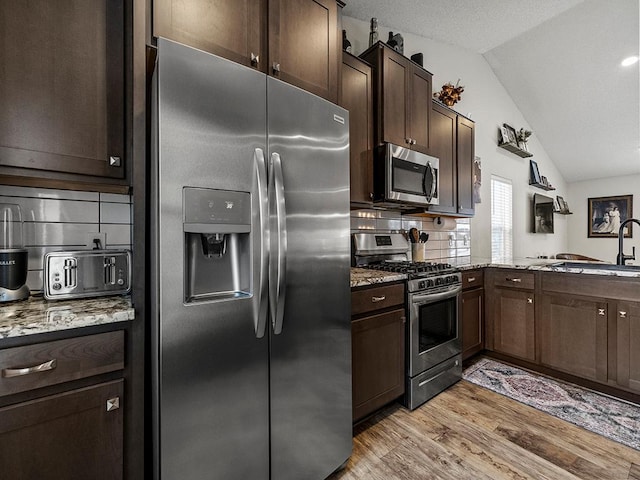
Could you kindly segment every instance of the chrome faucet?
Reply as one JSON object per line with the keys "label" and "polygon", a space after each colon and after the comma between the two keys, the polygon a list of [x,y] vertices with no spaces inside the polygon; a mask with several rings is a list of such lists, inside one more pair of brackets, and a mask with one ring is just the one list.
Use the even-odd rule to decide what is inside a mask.
{"label": "chrome faucet", "polygon": [[616,262],[617,265],[625,265],[626,260],[635,260],[635,245],[632,249],[632,255],[625,255],[623,249],[624,228],[628,223],[633,222],[640,226],[640,220],[631,218],[622,222],[619,228],[618,235],[618,252]]}

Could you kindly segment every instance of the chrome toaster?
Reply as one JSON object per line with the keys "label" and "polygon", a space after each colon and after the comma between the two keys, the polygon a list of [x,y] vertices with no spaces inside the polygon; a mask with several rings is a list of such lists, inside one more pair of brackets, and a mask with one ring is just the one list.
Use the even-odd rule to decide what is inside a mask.
{"label": "chrome toaster", "polygon": [[131,290],[131,252],[127,250],[84,250],[82,251],[63,251],[46,253],[44,259],[44,297],[51,300],[125,294]]}

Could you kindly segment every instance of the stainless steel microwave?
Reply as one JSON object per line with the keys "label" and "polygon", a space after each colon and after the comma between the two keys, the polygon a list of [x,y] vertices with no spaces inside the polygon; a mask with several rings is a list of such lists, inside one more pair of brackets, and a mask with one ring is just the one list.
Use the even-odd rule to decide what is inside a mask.
{"label": "stainless steel microwave", "polygon": [[374,164],[374,202],[380,206],[388,206],[392,208],[406,208],[425,207],[439,204],[438,194],[439,190],[439,159],[434,157],[399,146],[388,143],[378,149]]}

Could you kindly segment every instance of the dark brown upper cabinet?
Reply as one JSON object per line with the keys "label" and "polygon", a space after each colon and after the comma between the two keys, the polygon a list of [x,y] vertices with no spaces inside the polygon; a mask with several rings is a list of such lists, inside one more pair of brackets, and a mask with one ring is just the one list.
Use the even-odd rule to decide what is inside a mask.
{"label": "dark brown upper cabinet", "polygon": [[343,52],[343,56],[339,105],[349,111],[350,159],[350,199],[352,203],[363,203],[368,204],[372,203],[373,181],[373,108],[372,85],[372,70],[370,65],[349,53]]}
{"label": "dark brown upper cabinet", "polygon": [[374,105],[376,113],[375,132],[375,144],[391,143],[406,147],[430,155],[430,140],[429,133],[431,117],[432,74],[386,45],[379,41],[360,56],[374,67]]}
{"label": "dark brown upper cabinet", "polygon": [[217,55],[241,64],[262,69],[266,62],[266,12],[267,0],[243,0],[235,1],[211,0],[193,0],[186,2],[182,0],[154,0],[153,5],[153,28],[154,36],[167,38]]}
{"label": "dark brown upper cabinet", "polygon": [[3,0],[0,4],[1,41],[0,46],[0,106],[0,175],[4,184],[11,177],[19,184],[30,184],[29,179],[58,181],[59,188],[66,188],[60,181],[75,181],[91,183],[126,184],[125,63],[126,16],[131,2],[104,0],[35,0],[27,2],[16,0]]}
{"label": "dark brown upper cabinet", "polygon": [[475,209],[473,194],[473,165],[475,153],[474,145],[475,135],[475,123],[434,100],[432,107],[431,125],[429,130],[430,134],[431,155],[439,158],[439,204],[429,207],[430,212],[464,216],[474,215]]}
{"label": "dark brown upper cabinet", "polygon": [[183,43],[215,54],[244,65],[251,66],[335,103],[338,95],[338,74],[341,60],[338,14],[338,3],[334,0],[245,0],[234,2],[218,0],[155,0],[153,34]]}

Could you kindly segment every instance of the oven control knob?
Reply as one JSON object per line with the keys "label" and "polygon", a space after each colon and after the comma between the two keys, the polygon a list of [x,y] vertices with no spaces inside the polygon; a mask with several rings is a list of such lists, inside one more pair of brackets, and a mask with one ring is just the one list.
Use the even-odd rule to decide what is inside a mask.
{"label": "oven control knob", "polygon": [[437,285],[442,285],[443,283],[443,278],[436,278],[435,283]]}
{"label": "oven control knob", "polygon": [[420,289],[424,289],[425,287],[426,282],[424,281],[420,281],[418,285],[419,290]]}
{"label": "oven control knob", "polygon": [[428,279],[430,280],[427,280],[427,287],[433,287],[434,285],[434,281],[432,279]]}

